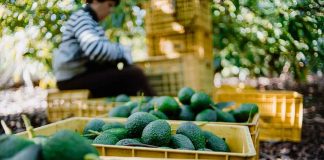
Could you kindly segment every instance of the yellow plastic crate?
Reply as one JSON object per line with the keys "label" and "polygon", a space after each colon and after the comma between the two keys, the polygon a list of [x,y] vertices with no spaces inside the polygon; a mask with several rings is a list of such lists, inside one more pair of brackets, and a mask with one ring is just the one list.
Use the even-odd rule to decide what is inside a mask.
{"label": "yellow plastic crate", "polygon": [[[184,55],[172,58],[168,58],[164,56],[156,57],[152,57],[149,59],[141,61],[135,63],[138,67],[142,68],[148,78],[149,83],[157,93],[157,95],[161,96],[166,95],[173,96],[177,96],[178,91],[185,86],[189,86],[196,90],[203,91],[211,95],[212,91],[213,79],[213,74],[212,65],[210,60],[199,59],[193,55]],[[199,74],[199,76],[196,75]]]}
{"label": "yellow plastic crate", "polygon": [[192,31],[181,34],[177,34],[161,36],[157,35],[147,36],[147,42],[148,54],[151,56],[161,56],[165,55],[167,56],[188,54],[192,54],[196,56],[196,57],[203,58],[207,60],[211,60],[213,55],[212,36],[211,32],[208,32],[200,30],[195,30],[197,31]]}
{"label": "yellow plastic crate", "polygon": [[152,1],[149,1],[145,3],[144,7],[146,11],[145,22],[145,26],[147,35],[166,35],[183,33],[188,31],[197,30],[202,30],[207,32],[211,32],[212,28],[211,14],[210,9],[210,2],[205,0],[156,0]]}
{"label": "yellow plastic crate", "polygon": [[[256,154],[251,137],[249,131],[248,127],[244,126],[240,126],[215,124],[204,123],[198,122],[193,122],[200,126],[202,130],[210,131],[219,136],[225,138],[232,152],[228,153],[224,152],[193,151],[185,150],[163,149],[154,148],[136,147],[121,146],[109,145],[94,145],[102,156],[130,157],[159,158],[202,159],[233,159],[242,160],[251,159],[255,158]],[[43,135],[48,136],[53,134],[60,130],[65,129],[69,129],[81,133],[84,127],[91,118],[81,117],[75,117],[58,122],[57,122],[41,127],[35,129],[36,135]],[[113,118],[104,118],[103,120],[106,122],[120,122],[125,123],[127,119]],[[181,122],[179,121],[168,121],[171,126],[172,130],[176,130]],[[26,137],[28,136],[26,132],[23,132],[16,134],[20,136]]]}
{"label": "yellow plastic crate", "polygon": [[83,103],[88,97],[91,91],[87,90],[67,90],[65,91],[60,91],[49,93],[47,97],[47,113],[48,119],[50,122],[54,122],[60,120],[70,117],[76,116],[80,107]]}
{"label": "yellow plastic crate", "polygon": [[216,90],[214,93],[214,99],[216,102],[227,101],[234,101],[238,106],[242,103],[254,103],[259,106],[260,116],[260,140],[267,141],[292,141],[299,142],[301,139],[301,135],[303,112],[303,97],[299,93],[291,91],[260,91],[256,90],[232,91],[228,91]]}
{"label": "yellow plastic crate", "polygon": [[[259,131],[260,133],[259,124],[259,114],[256,114],[253,118],[251,122],[247,123],[238,123],[220,122],[207,122],[209,124],[222,125],[228,125],[247,126],[249,129],[250,134],[253,142],[253,144],[256,150],[257,156],[259,153]],[[105,112],[104,114],[97,116],[99,118],[109,118],[107,114]],[[173,120],[171,121],[183,122],[185,121],[177,120]],[[193,121],[195,122],[202,123],[206,123],[206,122],[198,121]]]}

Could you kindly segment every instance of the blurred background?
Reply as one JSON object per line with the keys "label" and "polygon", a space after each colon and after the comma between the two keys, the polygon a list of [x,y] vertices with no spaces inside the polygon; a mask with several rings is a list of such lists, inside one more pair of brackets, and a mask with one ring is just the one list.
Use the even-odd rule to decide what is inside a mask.
{"label": "blurred background", "polygon": [[[245,81],[250,78],[257,78],[264,77],[285,80],[289,79],[300,82],[304,82],[314,80],[308,76],[322,77],[324,68],[323,8],[323,2],[312,0],[288,0],[282,1],[258,0],[213,0],[210,9],[212,20],[213,66],[216,73],[223,77],[238,77],[238,81]],[[41,0],[37,1],[25,0],[2,0],[0,6],[0,76],[0,88],[7,88],[23,84],[29,85],[33,84],[45,87],[55,87],[51,64],[52,53],[61,41],[60,29],[71,13],[84,3],[80,0]],[[134,60],[141,60],[147,57],[145,23],[144,19],[146,12],[142,4],[143,0],[129,0],[122,2],[113,15],[103,22],[107,35],[113,43],[117,41],[132,47]]]}

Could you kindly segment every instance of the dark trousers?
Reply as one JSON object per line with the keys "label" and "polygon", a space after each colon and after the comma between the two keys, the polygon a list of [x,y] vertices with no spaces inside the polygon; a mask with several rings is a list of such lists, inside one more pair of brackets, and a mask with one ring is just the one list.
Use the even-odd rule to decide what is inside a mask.
{"label": "dark trousers", "polygon": [[89,89],[91,93],[91,97],[96,98],[100,97],[115,96],[119,94],[126,94],[132,96],[136,96],[139,92],[143,92],[145,96],[155,96],[155,92],[152,89],[148,84],[148,81],[141,69],[133,65],[125,66],[122,70],[118,70],[115,65],[111,66],[89,66],[87,72],[83,74],[76,76],[73,79],[57,82],[57,87],[61,90]]}

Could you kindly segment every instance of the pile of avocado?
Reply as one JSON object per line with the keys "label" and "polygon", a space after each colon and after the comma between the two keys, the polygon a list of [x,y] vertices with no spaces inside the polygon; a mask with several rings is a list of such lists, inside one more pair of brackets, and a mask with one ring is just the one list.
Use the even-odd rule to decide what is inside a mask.
{"label": "pile of avocado", "polygon": [[136,112],[127,118],[126,124],[115,122],[106,123],[100,119],[91,119],[86,125],[83,132],[84,136],[88,137],[92,144],[114,145],[127,146],[152,147],[153,148],[176,149],[187,150],[211,151],[226,152],[230,152],[230,149],[224,139],[219,137],[208,131],[201,130],[199,126],[191,122],[182,122],[176,130],[176,134],[172,134],[172,130],[170,124],[166,121],[146,112]]}
{"label": "pile of avocado", "polygon": [[144,97],[137,102],[131,102],[129,97],[126,95],[120,95],[115,98],[120,102],[125,102],[124,104],[116,107],[108,112],[109,117],[124,117],[126,118],[133,114],[137,112],[147,112],[161,119],[196,121],[226,122],[250,122],[258,111],[258,106],[255,104],[246,103],[242,104],[237,108],[233,110],[224,111],[225,108],[234,104],[233,102],[223,102],[217,103],[213,102],[209,95],[203,92],[197,92],[192,89],[193,88],[185,87],[178,92],[178,98],[179,102],[174,98],[169,96],[153,97]]}
{"label": "pile of avocado", "polygon": [[[0,136],[0,160],[11,160],[85,160],[83,159],[92,160],[99,160],[99,156],[98,152],[95,147],[92,146],[87,139],[83,137],[79,134],[73,131],[67,130],[62,130],[49,137],[45,136],[35,136],[32,130],[32,127],[27,128],[26,126],[30,138],[25,138],[10,134],[12,132]],[[3,129],[8,127],[2,121]]]}

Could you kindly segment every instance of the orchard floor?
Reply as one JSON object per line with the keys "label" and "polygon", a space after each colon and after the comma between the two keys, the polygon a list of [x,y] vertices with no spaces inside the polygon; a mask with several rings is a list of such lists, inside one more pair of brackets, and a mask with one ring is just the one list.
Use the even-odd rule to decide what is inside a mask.
{"label": "orchard floor", "polygon": [[[260,159],[267,159],[271,160],[284,159],[309,159],[313,160],[320,159],[324,160],[324,86],[322,82],[320,83],[314,83],[306,85],[297,85],[293,86],[289,85],[284,88],[297,91],[304,95],[304,103],[302,136],[302,140],[300,143],[284,142],[260,142]],[[30,102],[34,104],[33,109],[27,108],[20,109],[19,111],[26,113],[31,120],[33,126],[36,127],[44,125],[48,123],[44,106],[43,105],[46,95],[40,90],[35,90],[34,95],[28,96],[24,94],[25,90],[21,90],[20,96],[24,97],[24,99],[19,101],[26,103],[26,102],[31,100],[31,97],[36,98],[36,102]],[[24,126],[20,114],[16,114],[4,115],[0,112],[0,118],[6,121],[8,125],[12,128],[14,132],[20,132],[24,130]],[[0,91],[0,98],[7,97],[14,92],[5,93],[4,91]],[[6,107],[5,103],[2,99],[0,102],[0,107]],[[16,99],[7,99],[12,105]],[[279,89],[273,86],[266,88],[270,89]],[[3,130],[0,126],[0,134],[3,134]]]}

